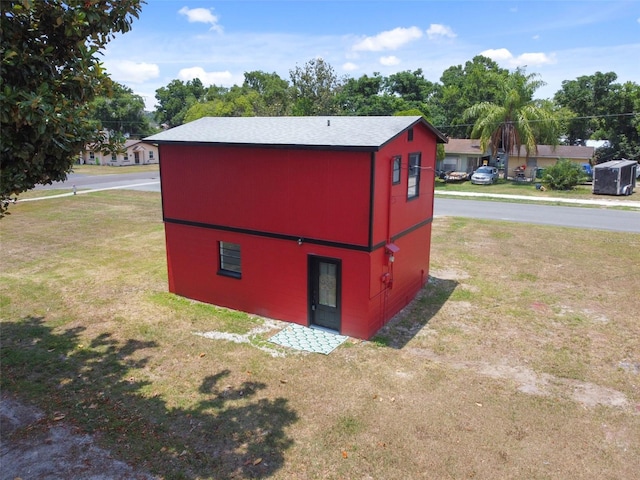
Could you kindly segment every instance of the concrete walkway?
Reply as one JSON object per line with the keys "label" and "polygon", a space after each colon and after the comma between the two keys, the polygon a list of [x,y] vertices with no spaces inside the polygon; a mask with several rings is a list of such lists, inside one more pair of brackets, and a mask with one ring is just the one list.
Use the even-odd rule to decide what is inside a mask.
{"label": "concrete walkway", "polygon": [[640,209],[640,201],[613,198],[609,197],[603,197],[579,199],[573,198],[543,197],[538,197],[522,195],[498,194],[492,193],[470,192],[462,192],[452,191],[444,192],[436,190],[434,194],[442,196],[449,196],[469,198],[492,198],[506,200],[519,200],[532,202],[553,203],[560,203],[580,205],[585,205],[611,207],[627,207]]}

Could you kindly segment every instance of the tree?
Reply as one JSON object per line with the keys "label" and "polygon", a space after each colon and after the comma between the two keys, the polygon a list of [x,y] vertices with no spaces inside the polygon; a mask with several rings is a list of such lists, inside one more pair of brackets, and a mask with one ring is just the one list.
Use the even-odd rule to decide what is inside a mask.
{"label": "tree", "polygon": [[264,102],[263,99],[256,91],[235,85],[229,89],[219,89],[215,86],[210,88],[205,102],[196,102],[189,108],[184,117],[184,123],[189,122],[207,116],[226,117],[255,116],[258,110],[263,107]]}
{"label": "tree", "polygon": [[465,110],[476,104],[484,102],[494,103],[498,101],[502,87],[509,75],[509,71],[500,67],[495,61],[487,57],[478,55],[463,65],[453,66],[444,71],[440,79],[441,84],[434,93],[433,102],[436,106],[435,110],[443,117],[437,125],[446,125],[443,131],[453,138],[469,138],[473,126],[466,125],[463,119]]}
{"label": "tree", "polygon": [[91,104],[91,110],[90,117],[95,120],[105,130],[109,132],[111,136],[132,137],[141,138],[151,134],[155,131],[151,126],[144,110],[145,105],[142,97],[136,94],[129,88],[118,83],[114,82],[109,96],[104,95],[96,97]]}
{"label": "tree", "polygon": [[423,108],[435,91],[435,85],[424,78],[422,69],[418,69],[413,72],[407,71],[398,72],[389,76],[386,80],[385,88],[390,94],[399,96],[409,104],[411,108]]}
{"label": "tree", "polygon": [[496,155],[501,148],[505,153],[505,179],[508,173],[509,155],[514,151],[520,156],[520,149],[524,146],[527,158],[531,153],[536,152],[539,139],[552,140],[552,145],[556,144],[560,124],[557,115],[549,107],[549,102],[537,102],[532,99],[536,89],[543,85],[542,81],[536,79],[536,74],[526,74],[520,68],[510,75],[502,85],[500,94],[495,102],[484,102],[473,105],[464,112],[464,120],[474,119],[475,123],[471,133],[472,138],[480,138],[482,151],[487,151],[490,147],[491,154]]}
{"label": "tree", "polygon": [[281,116],[290,114],[292,100],[290,88],[290,84],[275,73],[267,73],[260,71],[253,71],[244,73],[245,81],[244,79],[243,88],[256,92],[261,99],[261,102],[255,106],[256,115],[263,116]]}
{"label": "tree", "polygon": [[583,145],[586,140],[591,139],[594,133],[600,129],[607,114],[613,113],[613,102],[617,88],[614,83],[618,76],[613,72],[603,73],[597,72],[593,75],[579,77],[575,80],[566,80],[562,82],[562,87],[554,96],[554,101],[558,104],[571,110],[577,115],[570,123],[567,134],[567,142],[571,145]]}
{"label": "tree", "polygon": [[593,75],[579,77],[575,80],[563,81],[561,90],[555,93],[554,99],[558,104],[573,111],[576,118],[569,123],[568,134],[568,144],[583,144],[587,139],[608,140],[610,145],[597,151],[598,163],[616,158],[640,159],[640,86],[632,82],[622,84],[614,83],[618,76],[613,72],[597,72]]}
{"label": "tree", "polygon": [[11,197],[32,188],[39,183],[47,184],[65,179],[73,164],[74,159],[86,143],[97,139],[94,125],[89,119],[89,103],[99,94],[103,94],[110,81],[103,71],[97,55],[116,34],[129,31],[134,17],[138,17],[141,0],[2,0],[0,18],[0,51],[2,74],[0,81],[0,128],[2,133],[0,185],[0,217],[5,215]]}
{"label": "tree", "polygon": [[293,91],[293,114],[301,116],[310,115],[333,115],[339,113],[339,107],[336,96],[338,90],[341,84],[338,79],[332,66],[321,58],[309,60],[303,67],[297,66],[294,70],[290,70],[290,74]]}
{"label": "tree", "polygon": [[342,112],[348,115],[392,115],[398,111],[410,108],[406,101],[396,95],[392,95],[384,91],[384,86],[387,80],[376,72],[371,77],[364,75],[357,79],[349,78],[344,82],[337,95],[338,102]]}
{"label": "tree", "polygon": [[162,87],[156,90],[156,97],[159,105],[156,109],[155,115],[157,121],[170,127],[174,127],[183,124],[187,112],[192,105],[204,98],[206,91],[200,79],[196,78],[185,83],[176,79],[170,82],[166,87]]}

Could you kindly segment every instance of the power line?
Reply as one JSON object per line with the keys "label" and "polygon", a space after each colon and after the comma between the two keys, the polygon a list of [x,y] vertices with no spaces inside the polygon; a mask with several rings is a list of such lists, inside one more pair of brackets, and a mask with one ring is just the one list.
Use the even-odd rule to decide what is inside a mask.
{"label": "power line", "polygon": [[[629,113],[605,114],[597,115],[583,116],[567,118],[566,121],[603,118],[612,117],[616,117],[639,116],[640,112],[631,112]],[[435,127],[439,129],[443,129],[461,127],[471,127],[475,125],[475,123],[466,123],[462,124],[458,124],[445,126],[441,126],[435,125]],[[533,120],[529,123],[538,123],[543,122],[546,120]],[[515,121],[510,121],[508,122],[498,122],[501,123],[510,123],[515,124],[519,122]]]}

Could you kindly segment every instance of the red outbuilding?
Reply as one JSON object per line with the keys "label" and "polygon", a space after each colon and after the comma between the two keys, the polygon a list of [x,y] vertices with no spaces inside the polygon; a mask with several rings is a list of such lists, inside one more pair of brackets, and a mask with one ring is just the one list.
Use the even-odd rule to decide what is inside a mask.
{"label": "red outbuilding", "polygon": [[368,339],[415,296],[428,279],[436,154],[436,144],[446,142],[445,136],[419,116],[359,117],[279,117],[203,118],[144,139],[159,146],[163,217],[165,226],[169,289],[173,293],[204,302],[308,326],[321,326],[349,336]]}

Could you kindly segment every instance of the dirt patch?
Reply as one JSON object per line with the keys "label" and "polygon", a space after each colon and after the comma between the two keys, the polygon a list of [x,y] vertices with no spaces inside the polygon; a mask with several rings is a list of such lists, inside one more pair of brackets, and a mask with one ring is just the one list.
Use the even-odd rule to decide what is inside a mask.
{"label": "dirt patch", "polygon": [[143,480],[158,478],[147,473],[138,471],[125,463],[113,458],[108,451],[96,446],[93,437],[78,432],[72,427],[59,420],[46,418],[44,414],[36,408],[24,405],[13,397],[3,394],[0,398],[0,425],[2,433],[0,444],[0,462],[2,466],[0,480],[29,479],[65,479],[79,478],[90,480],[136,479]]}
{"label": "dirt patch", "polygon": [[493,378],[513,381],[517,385],[516,389],[523,393],[542,396],[552,396],[560,398],[569,398],[587,407],[600,406],[628,408],[630,403],[624,394],[613,389],[586,382],[561,378],[545,373],[538,373],[528,367],[503,364],[494,364],[486,362],[458,361],[451,360],[425,349],[414,348],[407,350],[411,353],[437,363],[447,365],[459,370],[471,371],[477,374]]}

